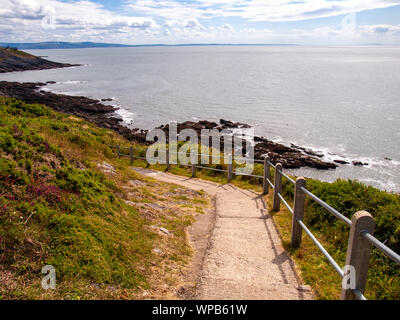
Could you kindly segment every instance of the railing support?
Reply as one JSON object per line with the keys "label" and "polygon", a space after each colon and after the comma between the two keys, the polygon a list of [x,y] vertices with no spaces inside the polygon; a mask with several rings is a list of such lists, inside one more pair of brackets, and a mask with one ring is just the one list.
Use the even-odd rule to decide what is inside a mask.
{"label": "railing support", "polygon": [[[375,222],[372,216],[367,211],[360,211],[353,216],[348,245],[346,260],[346,266],[348,267],[350,274],[344,276],[355,276],[355,288],[364,293],[366,285],[371,251],[371,243],[361,236],[363,232],[367,232],[373,235],[375,227]],[[348,289],[342,289],[341,300],[356,300],[357,298],[352,291],[353,287]],[[351,275],[351,268],[354,268],[355,274]]]}
{"label": "railing support", "polygon": [[282,164],[278,163],[275,168],[274,190],[273,201],[273,211],[277,211],[276,212],[280,211],[280,199],[278,195],[281,191],[282,175],[281,173],[282,169]]}
{"label": "railing support", "polygon": [[232,155],[229,155],[228,158],[228,176],[227,178],[229,184],[232,181],[233,177],[233,159]]}
{"label": "railing support", "polygon": [[146,168],[149,168],[150,166],[150,164],[147,159],[147,155],[145,155],[145,160],[144,160],[146,163]]}
{"label": "railing support", "polygon": [[120,156],[120,147],[118,144],[116,148],[117,150],[117,154],[119,158]]}
{"label": "railing support", "polygon": [[170,157],[169,148],[166,148],[166,167],[165,171],[169,171],[170,167]]}
{"label": "railing support", "polygon": [[192,176],[191,176],[193,179],[196,175],[196,168],[197,170],[196,164],[192,164]]}
{"label": "railing support", "polygon": [[130,164],[132,165],[134,161],[134,151],[132,145],[130,148]]}
{"label": "railing support", "polygon": [[303,220],[305,209],[305,192],[301,189],[306,187],[306,181],[303,177],[299,177],[296,181],[295,188],[294,202],[292,222],[291,239],[291,246],[295,248],[301,244],[302,238],[302,229],[298,222],[299,220]]}
{"label": "railing support", "polygon": [[264,157],[264,167],[263,184],[263,195],[267,195],[269,192],[269,184],[268,180],[270,179],[270,168],[269,157],[265,156],[267,157]]}

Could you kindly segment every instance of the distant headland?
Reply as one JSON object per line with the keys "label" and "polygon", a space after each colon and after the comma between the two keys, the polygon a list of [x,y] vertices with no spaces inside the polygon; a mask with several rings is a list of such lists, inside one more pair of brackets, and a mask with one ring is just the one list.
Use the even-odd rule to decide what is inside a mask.
{"label": "distant headland", "polygon": [[233,44],[211,43],[189,44],[139,44],[135,45],[119,44],[107,43],[85,42],[53,42],[18,43],[0,43],[0,47],[8,47],[23,50],[46,49],[71,49],[94,48],[110,48],[139,47],[163,47],[202,46],[296,46],[296,44]]}
{"label": "distant headland", "polygon": [[0,48],[0,73],[12,72],[15,71],[38,70],[60,68],[76,66],[76,65],[54,62],[37,57],[25,52],[17,50],[18,49],[8,47],[4,48]]}

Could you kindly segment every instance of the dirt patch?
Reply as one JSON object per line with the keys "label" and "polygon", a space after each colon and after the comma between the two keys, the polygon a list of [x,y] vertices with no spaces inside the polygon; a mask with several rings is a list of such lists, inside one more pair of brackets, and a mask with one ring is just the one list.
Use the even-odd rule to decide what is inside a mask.
{"label": "dirt patch", "polygon": [[204,262],[210,242],[210,237],[214,228],[216,219],[215,201],[215,197],[212,198],[213,207],[204,214],[200,214],[196,217],[196,221],[189,227],[188,232],[190,241],[193,251],[193,255],[191,264],[183,276],[184,284],[178,291],[177,294],[178,298],[186,300],[193,300],[196,296],[196,290],[199,278],[203,269]]}

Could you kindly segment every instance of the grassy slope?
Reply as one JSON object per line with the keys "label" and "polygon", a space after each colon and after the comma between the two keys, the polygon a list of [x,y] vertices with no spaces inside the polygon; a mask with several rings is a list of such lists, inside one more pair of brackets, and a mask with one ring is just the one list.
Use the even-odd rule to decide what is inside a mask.
{"label": "grassy slope", "polygon": [[6,54],[10,56],[21,57],[26,57],[35,58],[34,56],[26,52],[11,48],[6,48],[0,47],[0,52],[1,50],[2,54]]}
{"label": "grassy slope", "polygon": [[[0,254],[1,268],[7,267],[1,282],[11,278],[19,280],[9,281],[9,286],[23,285],[31,290],[2,291],[3,297],[77,297],[137,297],[146,288],[150,288],[150,296],[159,296],[164,281],[154,279],[157,273],[163,275],[177,269],[176,265],[168,265],[169,261],[183,263],[179,257],[188,257],[190,250],[184,240],[183,225],[191,223],[192,213],[171,219],[167,216],[158,216],[155,223],[176,231],[177,237],[165,243],[145,227],[151,222],[141,219],[142,227],[138,233],[143,244],[135,254],[135,262],[127,262],[127,255],[116,255],[121,262],[117,268],[125,275],[127,265],[137,272],[136,276],[128,273],[133,282],[125,288],[117,283],[121,280],[105,279],[99,289],[94,289],[93,284],[97,285],[96,279],[101,276],[101,271],[91,274],[87,267],[83,273],[75,271],[74,264],[62,277],[63,289],[54,293],[43,293],[39,287],[39,267],[57,257],[61,257],[60,265],[64,268],[69,262],[50,250],[53,239],[65,234],[69,229],[53,234],[53,225],[43,224],[48,229],[42,230],[42,223],[37,212],[30,217],[28,209],[19,208],[14,212],[22,213],[23,227],[4,222],[4,217],[14,210],[15,201],[8,199],[6,176],[14,170],[7,159],[17,165],[17,172],[24,172],[23,176],[36,180],[34,172],[50,171],[38,165],[37,159],[31,166],[14,148],[12,152],[8,151],[14,140],[19,141],[20,130],[28,130],[30,136],[44,137],[48,144],[58,146],[63,152],[62,157],[68,160],[65,165],[60,159],[61,166],[86,167],[85,171],[100,174],[97,180],[103,182],[105,178],[96,170],[95,162],[106,160],[117,167],[117,175],[107,179],[107,194],[114,195],[134,201],[166,203],[166,198],[176,200],[181,209],[203,211],[199,204],[205,199],[190,199],[182,195],[170,197],[171,190],[159,183],[144,181],[146,185],[126,193],[115,185],[123,186],[130,179],[139,179],[127,169],[128,160],[116,160],[105,144],[129,145],[112,132],[97,128],[76,118],[56,114],[43,107],[29,106],[14,101],[17,106],[3,106],[13,101],[8,99],[1,102],[0,138],[2,151],[0,172],[1,180],[0,215]],[[376,236],[396,251],[400,252],[400,197],[351,181],[338,181],[332,184],[307,179],[308,189],[350,218],[357,210],[368,210],[377,221]],[[282,235],[283,243],[297,263],[305,281],[313,287],[321,299],[337,299],[340,294],[340,279],[313,243],[304,235],[302,247],[293,251],[289,246],[291,215],[282,205],[282,210],[273,217]],[[313,202],[308,200],[306,211],[306,223],[340,265],[344,264],[348,233],[347,227]],[[369,299],[400,299],[400,271],[398,267],[374,249],[366,295]],[[109,221],[99,213],[109,206],[118,221],[122,212],[133,210],[118,200],[112,203],[104,197],[93,197],[89,202],[95,207],[81,210],[87,212],[99,212],[91,218]],[[53,184],[62,189],[62,194],[74,197],[76,207],[80,207],[85,195],[90,195],[92,186],[87,191],[78,193],[70,190],[68,179],[53,178]],[[159,260],[164,265],[157,269],[153,260],[150,272],[145,262],[156,258],[149,250],[156,245],[165,248],[169,258]],[[243,188],[249,188],[260,191],[260,182],[257,178],[236,177],[233,183]],[[209,170],[198,170],[200,178],[226,183],[225,175]],[[124,215],[123,219],[131,219],[132,227],[137,230],[140,217],[150,219],[148,210],[139,209],[139,214]],[[60,209],[52,209],[52,201],[45,192],[36,202],[36,208],[41,205],[54,212],[54,218],[60,214]],[[1,251],[3,247],[12,248],[4,239],[6,234],[12,230],[11,236],[17,239],[17,255],[7,251]],[[50,246],[37,251],[46,258],[39,262],[39,258],[29,256],[35,243],[37,248],[44,244]],[[190,176],[190,168],[174,166],[170,170],[177,174]],[[283,189],[286,199],[292,198],[294,188],[284,180]],[[29,199],[29,181],[21,183],[21,188]],[[103,244],[95,241],[88,251],[88,257],[96,246],[104,249]],[[108,235],[112,243],[119,243],[122,238],[119,233],[115,239]],[[123,238],[128,234],[130,229],[120,225]],[[17,263],[25,258],[30,263],[20,268]],[[65,248],[72,249],[75,255],[80,248],[68,244]],[[255,174],[262,174],[262,166],[256,165]],[[114,260],[104,264],[109,267],[116,265]],[[3,262],[8,255],[10,260],[7,264]],[[54,173],[50,163],[45,165]],[[84,261],[84,265],[95,266],[89,262]],[[108,273],[117,277],[118,271]],[[106,288],[116,286],[115,292]],[[14,223],[21,223],[16,215]],[[91,237],[94,229],[89,229],[88,233]],[[48,151],[43,159],[48,162]],[[41,153],[48,148],[43,144]],[[118,222],[113,220],[110,229]],[[158,164],[155,169],[165,169]],[[80,161],[70,163],[72,158]],[[39,134],[32,136],[31,130]],[[135,165],[145,165],[139,161]],[[134,247],[135,242],[127,242]],[[100,252],[99,257],[107,256]],[[26,237],[31,234],[37,238]],[[67,206],[73,206],[67,201]],[[78,174],[83,172],[72,171]]]}
{"label": "grassy slope", "polygon": [[16,49],[10,48],[4,48],[0,47],[0,72],[22,71],[27,70],[37,70],[44,69],[65,67],[70,65],[66,64],[58,63],[50,61],[44,59]]}
{"label": "grassy slope", "polygon": [[[391,194],[350,180],[339,180],[333,183],[322,182],[312,179],[307,179],[307,188],[316,195],[341,212],[350,219],[357,211],[366,210],[372,214],[376,222],[375,236],[396,252],[400,252],[400,195]],[[307,235],[303,234],[303,242],[301,248],[294,250],[290,248],[290,233],[292,216],[282,203],[280,212],[272,213],[276,224],[281,234],[284,246],[294,259],[306,283],[312,286],[320,299],[339,299],[341,290],[341,279]],[[348,227],[312,200],[307,199],[305,221],[308,226],[340,266],[344,266],[349,232]],[[400,299],[400,268],[376,249],[373,249],[366,293],[366,297],[370,299]],[[257,178],[240,176],[234,179],[232,183],[240,187],[252,189],[261,192],[261,181]],[[226,174],[200,169],[196,175],[201,178],[226,184]],[[293,185],[283,178],[283,195],[291,206],[292,202],[294,190]],[[172,166],[171,171],[177,174],[191,176],[191,169],[187,167]],[[263,176],[263,169],[261,165],[255,164],[255,174]],[[271,193],[266,197],[267,203],[272,205]],[[228,169],[223,165],[216,165],[221,169]],[[163,166],[157,165],[156,169],[163,169]],[[273,182],[273,169],[271,175]]]}
{"label": "grassy slope", "polygon": [[[208,208],[209,202],[205,195],[192,193],[140,177],[131,171],[126,162],[116,158],[106,145],[128,143],[111,131],[98,128],[77,118],[56,113],[43,106],[26,104],[20,101],[0,97],[0,298],[5,299],[55,299],[64,298],[69,299],[100,298],[105,299],[160,298],[173,297],[182,279],[181,275],[191,255],[191,248],[187,240],[186,227],[192,223],[195,215]],[[41,287],[41,267],[48,264],[53,265],[57,273],[57,291],[44,291]],[[171,236],[166,236],[153,226],[165,227],[171,232]]]}

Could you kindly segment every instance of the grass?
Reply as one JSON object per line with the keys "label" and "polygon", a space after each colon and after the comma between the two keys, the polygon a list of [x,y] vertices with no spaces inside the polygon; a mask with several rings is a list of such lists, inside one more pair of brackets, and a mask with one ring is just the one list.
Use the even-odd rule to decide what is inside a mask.
{"label": "grass", "polygon": [[[185,231],[199,212],[194,208],[180,208],[180,202],[164,194],[170,193],[170,185],[143,178],[131,170],[126,162],[116,157],[107,145],[128,143],[114,132],[99,128],[78,118],[57,113],[42,105],[27,104],[17,100],[0,97],[0,299],[109,299],[176,298],[175,294],[182,280],[182,273],[193,254]],[[44,291],[41,286],[41,268],[46,265],[55,266],[57,277],[57,290]],[[188,201],[195,201],[201,210],[207,210],[210,204],[205,194],[187,194]],[[163,206],[163,211],[147,206],[135,205],[132,201]],[[157,231],[158,226],[167,228],[172,236],[166,236]]]}
{"label": "grass", "polygon": [[10,54],[15,56],[26,57],[33,57],[31,58],[35,57],[30,54],[23,51],[21,51],[17,49],[8,47],[6,48],[0,47],[0,51],[2,51],[9,55]]}
{"label": "grass", "polygon": [[[307,179],[307,189],[349,218],[358,211],[365,210],[372,214],[376,222],[375,237],[395,251],[400,253],[400,195],[388,193],[352,180],[338,180],[332,184],[312,179]],[[282,203],[280,212],[272,212],[273,218],[280,232],[284,246],[296,263],[306,284],[311,285],[319,299],[339,299],[341,291],[341,279],[334,269],[307,235],[303,234],[303,241],[300,248],[294,250],[290,246],[290,236],[292,219],[291,214]],[[306,205],[305,223],[341,267],[345,265],[349,228],[323,208],[311,200],[307,198]],[[365,294],[368,299],[400,299],[400,268],[378,250],[374,248],[371,257],[367,288]],[[233,179],[232,184],[245,189],[251,189],[258,192],[262,190],[262,179],[240,176]],[[220,183],[227,183],[226,173],[222,173],[204,169],[199,169],[195,175],[199,178]],[[294,186],[283,177],[282,193],[289,204],[293,206]],[[171,173],[191,177],[191,168],[187,166],[173,165],[170,169]],[[263,176],[263,166],[256,163],[253,174]],[[155,165],[151,167],[158,170],[166,170],[164,165]],[[212,167],[227,170],[225,165],[210,165]],[[272,203],[271,194],[265,198],[270,207]],[[144,161],[136,161],[136,165],[145,166]],[[271,169],[271,181],[274,177],[274,173]]]}
{"label": "grass", "polygon": [[[59,114],[41,105],[29,105],[14,99],[0,98],[0,284],[0,295],[2,299],[29,298],[37,299],[50,298],[86,299],[91,298],[168,298],[179,284],[181,271],[190,259],[191,251],[185,230],[193,221],[195,215],[204,212],[210,203],[204,194],[182,194],[181,188],[142,178],[129,169],[129,159],[116,157],[108,145],[126,146],[130,144],[112,131],[99,128],[78,118]],[[368,210],[377,221],[375,236],[394,250],[400,253],[400,197],[350,180],[327,183],[307,178],[307,189],[350,218],[357,211]],[[340,295],[340,278],[308,237],[304,234],[301,247],[295,250],[289,247],[291,215],[282,204],[280,212],[272,213],[286,248],[296,262],[304,281],[313,287],[319,299],[338,299]],[[306,204],[305,223],[339,264],[344,265],[349,228],[309,199]],[[400,269],[374,248],[365,296],[370,299],[400,299]],[[56,292],[45,292],[40,288],[41,266],[52,263],[57,269],[58,286]],[[241,176],[231,182],[241,188],[261,191],[261,179]],[[226,174],[199,168],[196,177],[226,184]],[[282,193],[291,205],[293,197],[293,186],[284,178]],[[191,167],[173,165],[170,172],[191,177]],[[165,227],[173,233],[174,237],[165,237],[154,231],[153,226]],[[105,172],[97,166],[104,162],[112,165],[116,172]],[[166,205],[166,210],[152,210],[146,204]],[[261,176],[264,168],[256,163],[254,173]],[[164,165],[153,165],[153,169],[166,170]],[[137,206],[126,205],[127,200],[142,204]],[[143,161],[135,160],[135,166],[146,166]],[[218,168],[227,170],[226,165],[212,165]],[[156,247],[163,255],[152,253]],[[141,182],[132,187],[131,181]],[[269,195],[266,202],[272,203]]]}

